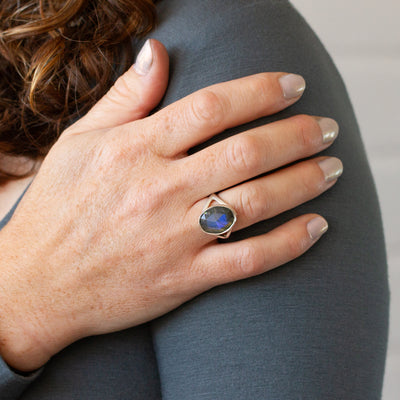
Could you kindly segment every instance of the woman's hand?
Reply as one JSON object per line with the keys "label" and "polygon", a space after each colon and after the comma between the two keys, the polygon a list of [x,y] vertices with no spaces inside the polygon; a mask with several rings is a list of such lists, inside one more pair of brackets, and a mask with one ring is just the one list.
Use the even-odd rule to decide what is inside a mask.
{"label": "woman's hand", "polygon": [[[2,355],[16,369],[27,370],[39,367],[64,347],[82,337],[119,330],[146,322],[167,312],[212,287],[262,273],[294,259],[311,247],[326,229],[325,221],[314,214],[302,215],[263,235],[231,243],[221,243],[200,229],[198,219],[208,196],[215,192],[236,210],[238,221],[233,230],[240,229],[292,208],[319,195],[335,183],[343,167],[337,158],[320,157],[300,162],[260,178],[247,180],[326,149],[337,135],[337,125],[331,120],[302,115],[255,128],[221,141],[192,155],[186,155],[189,149],[228,128],[280,111],[298,100],[304,87],[301,78],[283,73],[261,73],[255,75],[211,86],[196,92],[168,106],[151,116],[134,121],[126,107],[124,119],[109,115],[107,96],[97,108],[64,132],[45,159],[37,175],[9,223],[0,234],[2,282],[0,300]],[[111,89],[116,103],[124,110],[124,91]],[[160,44],[153,39],[155,54],[162,50]]]}

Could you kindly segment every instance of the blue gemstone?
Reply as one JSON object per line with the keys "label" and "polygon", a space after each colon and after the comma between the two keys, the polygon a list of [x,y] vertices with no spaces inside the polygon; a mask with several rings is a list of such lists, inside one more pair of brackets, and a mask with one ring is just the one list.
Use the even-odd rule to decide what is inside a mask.
{"label": "blue gemstone", "polygon": [[200,217],[200,225],[203,230],[208,233],[215,234],[220,234],[225,232],[232,226],[235,221],[235,217],[231,209],[223,206],[213,206],[203,212]]}

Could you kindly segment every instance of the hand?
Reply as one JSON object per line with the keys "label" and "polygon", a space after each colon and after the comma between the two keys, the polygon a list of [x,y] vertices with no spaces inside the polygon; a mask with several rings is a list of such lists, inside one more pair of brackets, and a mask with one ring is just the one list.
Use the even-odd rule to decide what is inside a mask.
{"label": "hand", "polygon": [[246,181],[259,175],[326,149],[332,142],[323,142],[323,133],[332,138],[337,127],[334,121],[303,115],[265,125],[236,135],[189,156],[187,150],[223,130],[284,109],[299,99],[301,92],[290,98],[283,96],[293,78],[284,73],[262,73],[212,86],[194,93],[148,117],[133,121],[107,124],[108,114],[99,108],[65,131],[49,153],[12,219],[0,234],[3,293],[0,298],[2,321],[3,357],[15,368],[26,370],[37,368],[70,343],[86,336],[111,332],[140,324],[162,315],[197,295],[215,286],[262,273],[296,258],[312,246],[326,228],[316,214],[301,215],[266,234],[231,243],[220,243],[199,229],[198,218],[209,194],[216,192],[237,211],[238,221],[233,230],[240,229],[294,207],[317,196],[334,184],[340,173],[341,163],[338,159],[324,157],[303,161],[263,177]]}

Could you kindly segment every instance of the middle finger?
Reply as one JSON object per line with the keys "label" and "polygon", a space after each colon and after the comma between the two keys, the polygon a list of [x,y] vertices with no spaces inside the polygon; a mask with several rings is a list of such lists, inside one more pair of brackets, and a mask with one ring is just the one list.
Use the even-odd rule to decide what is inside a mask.
{"label": "middle finger", "polygon": [[320,118],[304,115],[300,115],[252,129],[219,142],[190,156],[175,161],[187,180],[194,202],[213,193],[217,192],[292,162],[309,156],[325,149],[331,144],[338,134],[338,125],[334,120],[327,118]]}

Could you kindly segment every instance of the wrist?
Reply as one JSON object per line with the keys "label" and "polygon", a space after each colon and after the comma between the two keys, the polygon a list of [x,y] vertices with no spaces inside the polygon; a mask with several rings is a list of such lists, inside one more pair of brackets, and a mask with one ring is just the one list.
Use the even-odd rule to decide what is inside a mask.
{"label": "wrist", "polygon": [[4,361],[11,369],[20,374],[29,373],[39,369],[41,367],[50,359],[50,355],[42,348],[42,343],[35,340],[35,338],[29,335],[20,335],[18,331],[15,335],[11,335],[0,327],[0,354]]}
{"label": "wrist", "polygon": [[[11,235],[6,233],[5,227],[0,236],[0,252],[1,256],[0,265],[1,276],[0,299],[0,354],[4,361],[13,369],[24,372],[36,370],[45,364],[53,354],[60,350],[60,343],[56,338],[60,336],[55,328],[54,320],[50,325],[51,317],[47,314],[48,306],[40,307],[40,291],[37,287],[35,277],[32,271],[40,271],[35,267],[33,258],[15,248],[14,244],[19,242],[11,240]],[[28,266],[26,259],[31,260]],[[19,257],[22,253],[25,257]]]}

